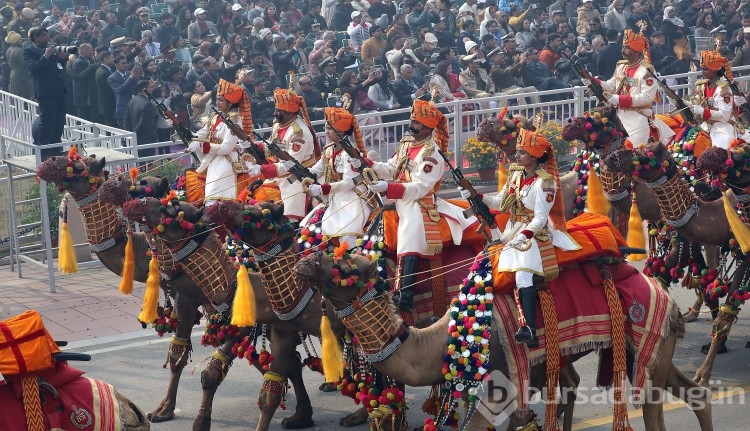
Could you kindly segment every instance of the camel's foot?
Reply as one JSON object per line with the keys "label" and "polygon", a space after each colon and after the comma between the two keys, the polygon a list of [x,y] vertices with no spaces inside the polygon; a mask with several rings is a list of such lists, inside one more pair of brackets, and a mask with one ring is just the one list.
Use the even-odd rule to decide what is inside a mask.
{"label": "camel's foot", "polygon": [[295,412],[294,414],[288,417],[283,419],[281,423],[282,428],[287,429],[299,429],[308,428],[314,426],[314,421],[312,418],[312,412],[299,413]]}
{"label": "camel's foot", "polygon": [[[723,354],[728,353],[728,349],[726,345],[726,340],[722,342],[717,351],[717,354]],[[701,353],[706,354],[708,354],[711,344],[712,343],[708,343],[701,346]]]}
{"label": "camel's foot", "polygon": [[697,320],[699,316],[699,310],[696,310],[691,307],[683,314],[683,319],[684,317],[685,322],[692,322]]}
{"label": "camel's foot", "polygon": [[211,410],[202,408],[199,411],[198,415],[195,420],[193,426],[193,431],[210,431],[211,425]]}
{"label": "camel's foot", "polygon": [[706,369],[704,366],[700,366],[696,371],[693,381],[699,385],[704,387],[708,387],[710,376],[706,371]]}
{"label": "camel's foot", "polygon": [[155,423],[168,421],[174,418],[174,412],[175,406],[171,402],[171,401],[165,398],[155,410],[147,414],[147,416],[150,421]]}
{"label": "camel's foot", "polygon": [[319,390],[323,391],[324,392],[334,392],[338,391],[337,387],[335,384],[326,382],[320,385]]}
{"label": "camel's foot", "polygon": [[368,419],[368,414],[366,408],[361,408],[356,411],[343,417],[339,421],[339,425],[346,427],[356,426],[365,423]]}

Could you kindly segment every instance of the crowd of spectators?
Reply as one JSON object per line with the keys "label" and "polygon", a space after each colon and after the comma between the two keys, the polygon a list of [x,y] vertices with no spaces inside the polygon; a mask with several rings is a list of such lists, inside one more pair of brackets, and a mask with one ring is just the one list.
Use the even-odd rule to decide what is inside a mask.
{"label": "crowd of spectators", "polygon": [[[304,94],[312,120],[323,118],[323,110],[345,92],[351,94],[353,113],[381,111],[410,106],[414,99],[429,99],[434,88],[442,101],[567,88],[582,84],[570,61],[580,61],[592,74],[609,79],[621,57],[621,34],[626,27],[649,36],[652,62],[660,74],[684,73],[694,67],[690,38],[710,38],[735,65],[750,65],[750,4],[745,0],[615,1],[573,0],[487,0],[408,0],[400,2],[389,0],[167,0],[165,4],[123,0],[119,5],[106,0],[74,1],[69,10],[41,2],[10,2],[0,9],[3,47],[2,88],[25,98],[34,99],[34,84],[21,52],[29,43],[29,29],[40,27],[48,29],[50,46],[75,46],[79,49],[65,64],[61,85],[66,89],[65,111],[88,120],[133,130],[141,124],[133,119],[145,105],[138,96],[146,89],[168,105],[185,124],[197,129],[213,104],[211,96],[221,78],[242,85],[250,97],[254,121],[260,127],[273,122],[273,88],[290,86],[290,76],[297,92]],[[150,120],[147,126],[158,128],[147,140],[169,137],[169,124]],[[539,95],[517,98],[519,104],[539,102]],[[371,144],[383,136],[372,134],[366,143]],[[384,111],[381,120],[392,118]]]}

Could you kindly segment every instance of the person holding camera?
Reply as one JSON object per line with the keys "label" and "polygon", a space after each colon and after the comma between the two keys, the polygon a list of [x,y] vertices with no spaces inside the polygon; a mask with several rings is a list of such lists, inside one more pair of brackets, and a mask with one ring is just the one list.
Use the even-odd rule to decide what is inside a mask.
{"label": "person holding camera", "polygon": [[68,59],[68,54],[77,52],[76,48],[48,46],[48,30],[42,27],[33,27],[28,33],[31,43],[23,51],[24,60],[34,81],[34,92],[39,105],[40,121],[37,145],[47,145],[55,143],[60,143],[65,123],[65,99],[67,91],[63,84],[65,69]]}

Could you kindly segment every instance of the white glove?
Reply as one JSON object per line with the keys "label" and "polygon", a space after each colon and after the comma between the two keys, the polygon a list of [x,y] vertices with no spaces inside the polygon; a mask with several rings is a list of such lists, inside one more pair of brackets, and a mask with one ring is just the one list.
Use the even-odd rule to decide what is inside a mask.
{"label": "white glove", "polygon": [[704,109],[702,106],[698,105],[692,105],[691,108],[692,113],[697,116],[702,116],[704,111]]}
{"label": "white glove", "polygon": [[611,95],[607,102],[613,105],[619,105],[619,96],[617,95]]}
{"label": "white glove", "polygon": [[589,86],[591,84],[591,80],[587,79],[583,78],[585,79],[582,79],[582,81],[584,85],[585,86]]}
{"label": "white glove", "polygon": [[249,176],[256,176],[260,175],[261,171],[261,167],[258,165],[255,164],[253,165],[248,166],[248,172]]}
{"label": "white glove", "polygon": [[293,161],[289,160],[283,160],[279,163],[281,164],[281,169],[278,169],[278,174],[281,175],[285,174],[291,171],[295,164]]}
{"label": "white glove", "polygon": [[460,194],[463,199],[469,199],[471,195],[470,191],[462,187],[458,187],[458,190]]}
{"label": "white glove", "polygon": [[169,127],[175,127],[174,121],[172,119],[168,118],[165,118],[166,122],[171,126]]}
{"label": "white glove", "polygon": [[527,239],[526,235],[522,234],[524,233],[518,233],[516,237],[507,244],[507,246],[512,247],[518,246],[524,243]]}
{"label": "white glove", "polygon": [[192,141],[189,145],[187,151],[195,153],[197,153],[202,146],[202,143],[197,141]]}
{"label": "white glove", "polygon": [[371,183],[368,187],[369,190],[374,193],[382,193],[387,191],[388,187],[388,183],[385,181],[376,181]]}
{"label": "white glove", "polygon": [[361,167],[362,163],[359,159],[355,158],[351,158],[350,161],[351,164],[354,169],[358,169]]}
{"label": "white glove", "polygon": [[308,193],[309,195],[315,197],[321,196],[323,192],[322,193],[322,189],[321,185],[317,184],[312,184],[309,186]]}

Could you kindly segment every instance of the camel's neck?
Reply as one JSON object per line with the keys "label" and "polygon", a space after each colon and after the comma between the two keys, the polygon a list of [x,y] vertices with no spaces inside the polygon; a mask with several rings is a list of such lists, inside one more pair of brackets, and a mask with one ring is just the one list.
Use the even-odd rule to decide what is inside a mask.
{"label": "camel's neck", "polygon": [[163,277],[165,277],[170,280],[174,279],[179,271],[179,265],[175,261],[169,248],[162,238],[158,236],[153,236],[153,243],[155,247],[158,258],[159,270]]}
{"label": "camel's neck", "polygon": [[298,254],[296,250],[296,244],[293,240],[288,246],[285,241],[275,245],[283,250],[274,253],[275,247],[265,254],[255,254],[255,260],[258,265],[258,269],[273,310],[283,320],[290,320],[297,316],[306,305],[312,295],[310,288],[298,289],[293,269],[298,260]]}
{"label": "camel's neck", "polygon": [[393,305],[388,296],[383,294],[378,295],[377,289],[371,289],[357,300],[357,305],[350,305],[342,310],[335,312],[345,325],[349,329],[355,334],[362,349],[369,362],[379,362],[384,360],[397,349],[409,334],[401,318],[394,312]]}
{"label": "camel's neck", "polygon": [[79,210],[82,216],[87,236],[88,242],[93,245],[98,245],[114,238],[116,233],[123,231],[123,224],[117,213],[117,208],[114,204],[102,202],[98,197],[94,198],[88,198],[94,195],[90,195],[76,201],[79,203]]}
{"label": "camel's neck", "polygon": [[679,175],[673,174],[672,176],[666,175],[660,177],[654,181],[646,183],[653,193],[660,208],[662,217],[670,225],[676,228],[685,227],[697,212],[697,198],[684,183]]}
{"label": "camel's neck", "polygon": [[176,260],[183,264],[182,268],[199,287],[206,298],[216,304],[229,303],[235,286],[236,271],[227,259],[223,248],[213,232],[209,231],[205,240],[192,252],[180,259],[179,250],[172,253],[177,256]]}

